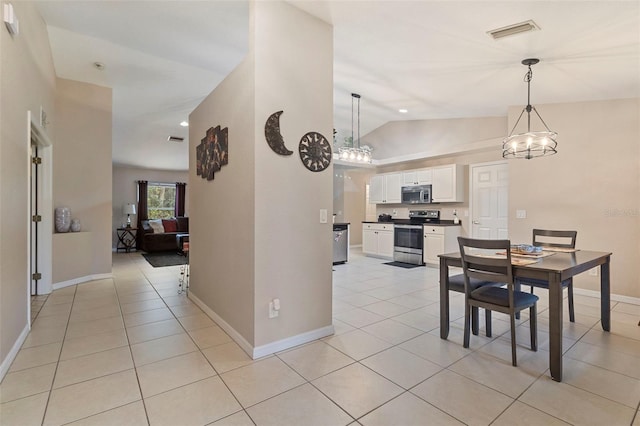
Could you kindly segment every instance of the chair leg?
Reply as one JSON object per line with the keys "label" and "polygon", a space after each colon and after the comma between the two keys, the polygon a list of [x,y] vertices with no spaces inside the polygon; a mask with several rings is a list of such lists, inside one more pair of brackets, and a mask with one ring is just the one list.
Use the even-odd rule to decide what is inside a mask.
{"label": "chair leg", "polygon": [[472,332],[475,336],[479,334],[479,308],[475,306],[472,306],[471,309],[471,328]]}
{"label": "chair leg", "polygon": [[492,337],[492,327],[491,314],[491,310],[485,309],[485,316],[486,336],[488,337]]}
{"label": "chair leg", "polygon": [[[514,280],[514,291],[518,292],[521,291],[521,285],[519,280]],[[520,318],[520,313],[519,311],[515,313],[515,318],[519,320]]]}
{"label": "chair leg", "polygon": [[568,296],[569,310],[569,314],[570,322],[575,322],[574,306],[573,291],[573,284],[572,279],[571,279],[568,286]]}
{"label": "chair leg", "polygon": [[463,347],[465,348],[469,348],[470,333],[471,311],[471,306],[467,303],[466,302],[465,309],[465,319],[464,330]]}
{"label": "chair leg", "polygon": [[513,366],[517,366],[516,352],[516,339],[515,318],[515,313],[512,312],[510,316],[511,330],[511,334],[512,356],[512,364]]}
{"label": "chair leg", "polygon": [[530,307],[530,327],[531,347],[532,351],[537,351],[537,309],[535,304]]}

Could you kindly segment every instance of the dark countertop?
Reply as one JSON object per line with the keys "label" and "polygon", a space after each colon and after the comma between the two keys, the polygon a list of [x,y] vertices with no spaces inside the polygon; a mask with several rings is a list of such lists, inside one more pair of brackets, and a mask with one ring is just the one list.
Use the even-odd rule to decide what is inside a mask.
{"label": "dark countertop", "polygon": [[[370,221],[364,221],[361,223],[380,224],[416,224],[408,219],[394,219],[390,222]],[[453,220],[440,220],[437,222],[427,222],[422,224],[425,226],[461,226],[461,222],[457,224],[453,224]]]}
{"label": "dark countertop", "polygon": [[334,222],[333,225],[350,225],[350,223],[336,222]]}

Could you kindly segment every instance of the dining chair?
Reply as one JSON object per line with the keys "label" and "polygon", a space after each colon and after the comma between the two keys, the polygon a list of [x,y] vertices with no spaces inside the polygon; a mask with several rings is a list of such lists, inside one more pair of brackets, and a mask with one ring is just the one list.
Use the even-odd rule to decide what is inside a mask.
{"label": "dining chair", "polygon": [[[532,241],[534,246],[557,248],[575,249],[575,244],[577,235],[577,231],[550,230],[533,229],[533,237]],[[540,288],[549,289],[549,285],[548,281],[542,279],[524,278],[515,278],[516,290],[520,290],[521,285],[526,285],[531,286],[531,294],[535,287]],[[571,278],[562,282],[563,289],[568,288],[569,322],[575,322],[573,290],[573,280]]]}
{"label": "dining chair", "polygon": [[[448,277],[449,291],[452,291],[461,293],[465,293],[465,283],[464,274],[459,274]],[[477,307],[472,307],[472,331],[475,336],[479,333],[479,311]],[[476,289],[480,287],[489,285],[500,286],[503,284],[484,280],[470,279],[470,285],[471,289]],[[487,338],[492,336],[491,323],[491,310],[485,310],[485,330]]]}
{"label": "dining chair", "polygon": [[[517,367],[515,316],[516,312],[529,308],[531,349],[537,352],[537,305],[538,297],[530,293],[515,290],[512,269],[510,249],[511,245],[509,240],[489,240],[458,237],[465,285],[465,304],[464,347],[469,348],[471,309],[475,307],[503,313],[510,316],[512,356],[512,365]],[[483,286],[473,289],[471,285],[471,279],[501,283],[504,286]]]}

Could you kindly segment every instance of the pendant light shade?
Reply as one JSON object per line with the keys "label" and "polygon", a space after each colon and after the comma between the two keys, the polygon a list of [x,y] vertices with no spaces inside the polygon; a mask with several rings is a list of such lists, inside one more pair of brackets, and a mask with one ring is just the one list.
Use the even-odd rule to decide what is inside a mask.
{"label": "pendant light shade", "polygon": [[[525,75],[524,79],[527,84],[528,95],[527,104],[522,111],[509,135],[503,141],[503,158],[520,158],[529,159],[556,154],[557,140],[556,142],[557,133],[550,130],[540,115],[530,102],[530,83],[532,79],[532,71],[531,66],[538,63],[539,59],[532,58],[523,60],[522,64],[528,67],[528,71]],[[536,131],[531,131],[531,114],[532,110],[544,127],[544,130]],[[527,121],[527,131],[522,133],[513,134],[526,111]]]}

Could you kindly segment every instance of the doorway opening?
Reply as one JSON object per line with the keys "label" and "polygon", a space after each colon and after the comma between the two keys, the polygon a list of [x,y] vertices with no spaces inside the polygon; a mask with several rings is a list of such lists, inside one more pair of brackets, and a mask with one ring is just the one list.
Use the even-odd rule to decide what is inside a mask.
{"label": "doorway opening", "polygon": [[28,256],[29,262],[28,275],[28,295],[34,297],[50,293],[52,289],[52,235],[53,231],[52,206],[52,143],[44,128],[34,120],[30,110],[28,113],[28,141],[29,165],[28,204],[27,208],[29,213],[28,222]]}

